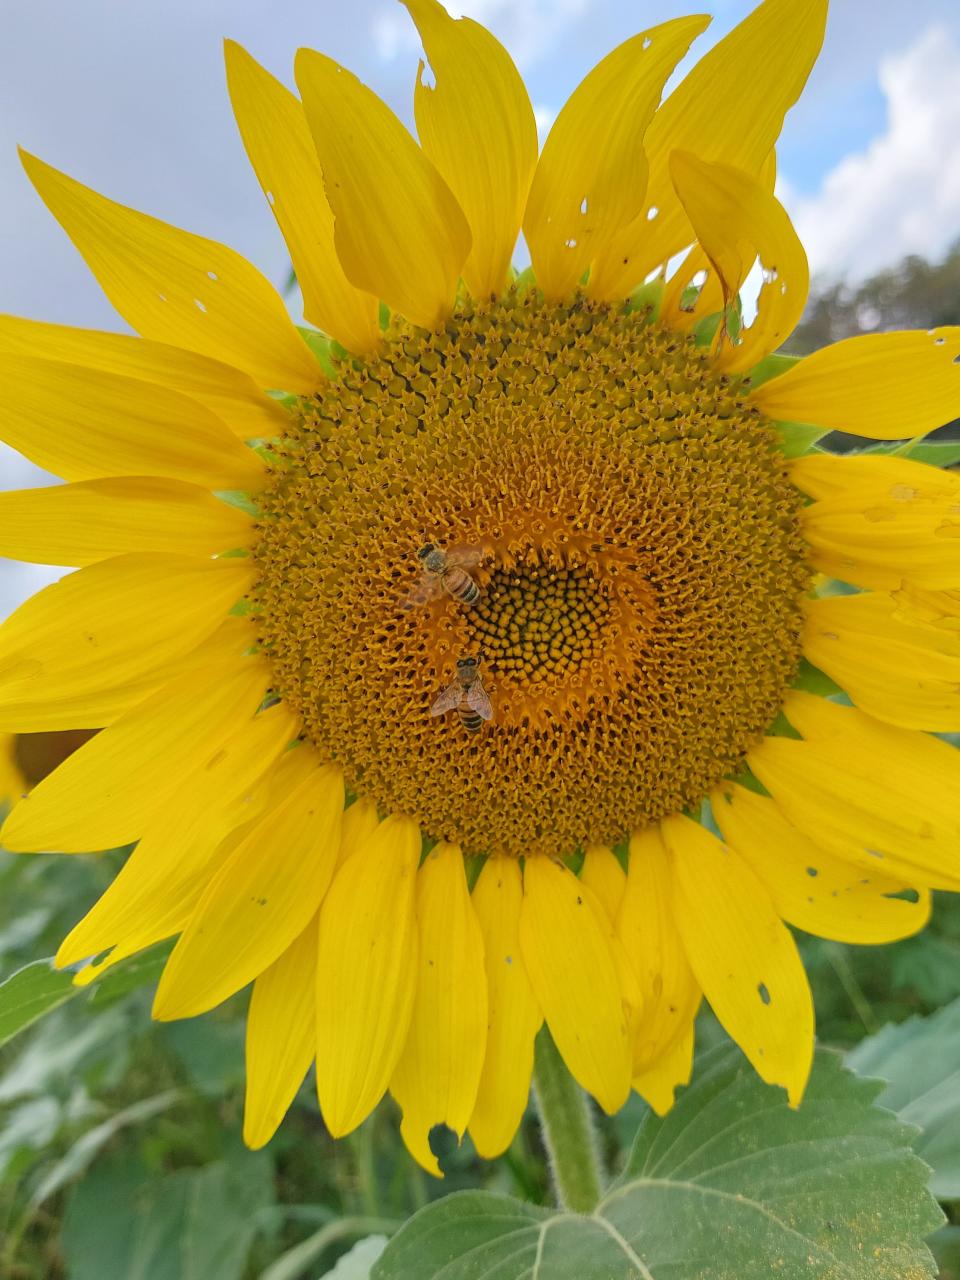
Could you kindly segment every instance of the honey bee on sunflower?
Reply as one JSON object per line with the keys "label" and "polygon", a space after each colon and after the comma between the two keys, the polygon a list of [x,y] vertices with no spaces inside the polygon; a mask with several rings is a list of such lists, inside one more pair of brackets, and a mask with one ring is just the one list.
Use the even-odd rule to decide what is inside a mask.
{"label": "honey bee on sunflower", "polygon": [[[960,890],[960,757],[935,734],[960,728],[960,478],[903,456],[802,454],[811,428],[885,440],[918,437],[960,413],[960,328],[844,340],[788,367],[767,361],[800,320],[809,288],[806,255],[773,191],[776,141],[822,45],[827,0],[765,0],[663,98],[664,84],[709,20],[698,15],[647,28],[602,59],[561,110],[539,155],[532,105],[510,57],[488,31],[431,0],[406,0],[433,75],[414,86],[418,143],[371,90],[321,52],[297,55],[297,98],[236,44],[226,44],[227,84],[244,145],[291,253],[312,334],[306,342],[266,279],[232,250],[129,209],[26,154],[27,174],[138,338],[0,318],[0,437],[66,483],[0,497],[0,553],[76,569],[28,601],[0,628],[0,731],[101,730],[13,808],[1,835],[9,850],[85,852],[139,842],[110,888],[60,947],[81,983],[158,940],[177,937],[153,1006],[159,1019],[197,1016],[250,984],[245,1139],[258,1147],[272,1136],[313,1061],[321,1111],[333,1135],[350,1133],[390,1090],[410,1152],[436,1174],[428,1132],[444,1122],[490,1157],[506,1149],[527,1103],[535,1036],[544,1020],[571,1074],[611,1113],[636,1089],[661,1113],[691,1073],[695,1016],[703,997],[761,1076],[801,1102],[815,1036],[810,990],[789,926],[843,942],[884,943],[923,928],[933,889]],[[443,589],[423,609],[397,607],[417,587],[425,530],[436,548],[483,547],[482,580],[469,604]],[[496,722],[477,734],[431,709],[461,655],[477,655],[495,695]],[[754,322],[738,323],[737,295],[757,259],[765,269]],[[522,227],[533,268],[517,277],[510,263]],[[463,858],[486,858],[471,890]]]}

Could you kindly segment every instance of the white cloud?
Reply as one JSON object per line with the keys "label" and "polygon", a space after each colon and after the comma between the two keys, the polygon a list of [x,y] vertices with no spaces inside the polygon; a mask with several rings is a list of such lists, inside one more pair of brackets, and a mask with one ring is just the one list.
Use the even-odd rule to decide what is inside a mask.
{"label": "white cloud", "polygon": [[534,104],[534,116],[541,148],[555,120],[557,113],[553,108],[542,104]]}
{"label": "white cloud", "polygon": [[887,101],[887,128],[863,152],[846,157],[825,178],[817,195],[790,201],[786,183],[784,197],[808,251],[813,271],[834,277],[861,278],[914,252],[935,259],[960,235],[960,48],[948,28],[939,25],[928,28],[919,39],[902,53],[880,62],[879,82]]}
{"label": "white cloud", "polygon": [[[463,0],[463,3],[448,3],[446,7],[453,17],[468,16],[490,28],[505,45],[521,68],[526,68],[541,60],[557,42],[566,27],[587,9],[587,0]],[[379,55],[385,61],[391,61],[400,55],[413,55],[420,47],[420,40],[415,27],[407,14],[394,5],[380,11],[373,19],[372,34]]]}

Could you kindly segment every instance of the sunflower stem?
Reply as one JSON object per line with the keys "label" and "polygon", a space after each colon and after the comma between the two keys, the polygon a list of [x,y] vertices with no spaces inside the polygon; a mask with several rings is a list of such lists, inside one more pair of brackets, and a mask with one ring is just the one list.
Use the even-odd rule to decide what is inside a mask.
{"label": "sunflower stem", "polygon": [[582,1213],[591,1213],[599,1201],[602,1187],[599,1154],[595,1131],[587,1097],[569,1073],[545,1024],[537,1038],[535,1052],[534,1091],[544,1145],[549,1157],[556,1199],[560,1208]]}

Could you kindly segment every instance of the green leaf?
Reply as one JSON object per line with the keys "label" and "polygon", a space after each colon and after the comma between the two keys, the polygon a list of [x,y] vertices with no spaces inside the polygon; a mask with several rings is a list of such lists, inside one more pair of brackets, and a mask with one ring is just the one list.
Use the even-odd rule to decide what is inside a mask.
{"label": "green leaf", "polygon": [[106,1280],[115,1276],[124,1280],[182,1280],[180,1239],[182,1235],[187,1199],[194,1175],[189,1170],[160,1179],[134,1155],[125,1154],[98,1162],[72,1189],[62,1226],[60,1244],[65,1259],[67,1280]]}
{"label": "green leaf", "polygon": [[106,970],[103,975],[94,982],[90,989],[89,1004],[94,1007],[101,1008],[122,998],[134,990],[158,982],[173,945],[172,940],[158,944]]}
{"label": "green leaf", "polygon": [[659,316],[664,290],[664,283],[661,277],[657,278],[639,287],[632,292],[627,301],[626,308],[627,313],[638,312],[648,312],[648,322],[653,323]]}
{"label": "green leaf", "polygon": [[768,381],[788,371],[796,365],[803,358],[799,356],[780,354],[772,354],[767,356],[749,371],[745,379],[749,384],[750,389],[754,390]]}
{"label": "green leaf", "polygon": [[39,1151],[54,1139],[63,1117],[60,1103],[54,1098],[34,1098],[4,1113],[0,1133],[0,1177],[4,1176],[10,1167],[15,1168],[21,1153]]}
{"label": "green leaf", "polygon": [[858,452],[874,454],[895,455],[940,467],[948,467],[960,462],[960,440],[922,440],[905,446],[903,442],[882,442],[874,444]]}
{"label": "green leaf", "polygon": [[[5,1043],[50,1012],[81,994],[83,989],[73,985],[74,972],[70,970],[55,970],[52,957],[31,962],[0,984],[0,1046]],[[171,948],[171,943],[161,943],[147,951],[123,961],[108,970],[90,986],[88,1003],[98,1011],[140,987],[157,980]]]}
{"label": "green leaf", "polygon": [[[361,1235],[366,1236],[339,1261],[344,1262],[354,1254],[366,1261],[366,1270],[357,1272],[356,1280],[368,1278],[371,1265],[382,1251],[388,1237],[385,1232],[393,1233],[401,1224],[396,1220],[356,1217],[345,1217],[331,1221],[275,1259],[260,1276],[258,1280],[301,1280],[307,1267],[333,1246],[347,1239]],[[336,1276],[338,1280],[355,1279],[347,1266],[343,1272],[334,1269],[329,1275]],[[372,1241],[379,1242],[375,1252]]]}
{"label": "green leaf", "polygon": [[831,678],[810,663],[806,658],[802,658],[791,687],[826,697],[836,695],[845,692]]}
{"label": "green leaf", "polygon": [[847,1063],[860,1074],[877,1077],[887,1082],[878,1102],[898,1113],[901,1120],[919,1127],[921,1133],[915,1144],[916,1151],[933,1169],[931,1188],[940,1200],[960,1200],[960,999],[928,1018],[914,1017],[901,1024],[891,1024],[859,1044],[847,1055]]}
{"label": "green leaf", "polygon": [[936,1258],[940,1271],[940,1280],[960,1280],[960,1226],[950,1224],[943,1227],[930,1238],[929,1244]]}
{"label": "green leaf", "polygon": [[913,1280],[935,1274],[933,1260],[922,1241],[943,1219],[925,1184],[927,1169],[910,1149],[911,1130],[889,1112],[872,1105],[881,1086],[852,1076],[833,1053],[819,1052],[803,1107],[792,1112],[782,1090],[763,1085],[735,1048],[726,1043],[701,1056],[690,1087],[664,1119],[650,1114],[643,1120],[625,1171],[589,1217],[553,1213],[488,1193],[456,1193],[421,1210],[398,1232],[372,1270],[372,1280],[493,1280],[679,1280]]}
{"label": "green leaf", "polygon": [[340,1257],[332,1270],[326,1273],[322,1280],[370,1280],[372,1266],[382,1254],[388,1240],[386,1235],[372,1235],[358,1242],[345,1254]]}
{"label": "green leaf", "polygon": [[171,1090],[157,1096],[140,1101],[118,1112],[82,1135],[42,1178],[31,1197],[31,1208],[35,1209],[52,1195],[84,1172],[107,1143],[126,1127],[140,1123],[166,1110],[185,1095],[179,1090]]}
{"label": "green leaf", "polygon": [[37,960],[19,970],[0,985],[0,1045],[4,1044],[21,1031],[75,995],[71,973],[54,970],[51,960]]}
{"label": "green leaf", "polygon": [[302,326],[297,326],[298,331],[320,364],[325,374],[334,381],[339,376],[333,352],[334,342],[330,337],[317,330]]}
{"label": "green leaf", "polygon": [[960,462],[960,440],[943,441],[924,441],[908,449],[903,455],[907,458],[941,467],[947,467],[952,466]]}
{"label": "green leaf", "polygon": [[183,1242],[183,1280],[240,1280],[245,1271],[247,1255],[259,1227],[259,1214],[272,1205],[275,1199],[272,1158],[266,1153],[241,1150],[230,1158],[207,1166],[195,1174],[187,1209]]}
{"label": "green leaf", "polygon": [[127,1153],[97,1162],[71,1189],[60,1240],[66,1260],[68,1280],[203,1280],[242,1280],[252,1239],[259,1229],[259,1213],[273,1201],[272,1161],[265,1153],[245,1153],[195,1169],[185,1169],[161,1178],[137,1157]]}
{"label": "green leaf", "polygon": [[772,424],[781,441],[780,448],[785,457],[792,458],[803,456],[813,451],[816,444],[827,432],[822,428],[811,424],[776,422]]}

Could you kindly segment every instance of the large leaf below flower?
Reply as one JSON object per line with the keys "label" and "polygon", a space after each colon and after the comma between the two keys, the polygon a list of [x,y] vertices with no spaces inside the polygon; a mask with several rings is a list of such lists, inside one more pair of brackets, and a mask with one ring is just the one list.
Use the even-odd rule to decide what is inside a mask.
{"label": "large leaf below flower", "polygon": [[556,1214],[497,1195],[475,1192],[451,1195],[419,1212],[393,1239],[371,1272],[373,1280],[579,1280],[767,1280],[918,1280],[936,1273],[923,1239],[942,1219],[925,1185],[928,1170],[909,1148],[913,1131],[873,1102],[883,1086],[851,1076],[832,1053],[819,1053],[803,1106],[791,1112],[781,1090],[763,1085],[735,1049],[726,1044],[702,1056],[694,1080],[665,1119],[649,1114],[641,1125],[626,1170],[592,1215]]}
{"label": "large leaf below flower", "polygon": [[923,1130],[915,1144],[918,1154],[932,1166],[931,1190],[942,1200],[960,1200],[960,1015],[960,1000],[955,1001],[929,1018],[914,1017],[899,1025],[888,1025],[856,1046],[846,1060],[858,1072],[885,1080],[887,1084],[878,1101],[898,1113],[901,1119]]}

